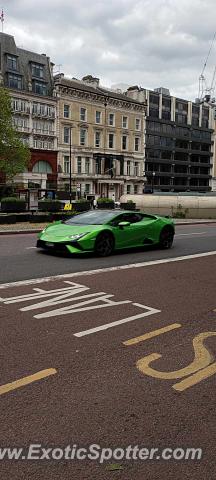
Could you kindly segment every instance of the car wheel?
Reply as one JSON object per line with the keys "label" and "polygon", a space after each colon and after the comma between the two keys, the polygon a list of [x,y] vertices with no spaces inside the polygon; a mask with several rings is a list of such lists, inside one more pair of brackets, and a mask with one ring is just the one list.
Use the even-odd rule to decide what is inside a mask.
{"label": "car wheel", "polygon": [[168,249],[172,247],[174,236],[174,232],[172,228],[168,227],[164,227],[160,234],[160,237],[159,244],[162,249]]}
{"label": "car wheel", "polygon": [[114,239],[112,235],[108,232],[103,232],[97,237],[95,245],[95,252],[98,256],[103,257],[111,255],[114,249]]}

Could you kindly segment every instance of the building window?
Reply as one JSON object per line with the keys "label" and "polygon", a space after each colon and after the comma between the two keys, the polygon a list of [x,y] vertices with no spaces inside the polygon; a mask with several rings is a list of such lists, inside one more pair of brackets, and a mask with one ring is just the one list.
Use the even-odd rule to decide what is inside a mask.
{"label": "building window", "polygon": [[123,135],[122,138],[122,150],[127,150],[128,137],[125,135]]}
{"label": "building window", "polygon": [[86,121],[87,117],[86,112],[87,114],[86,109],[86,108],[81,107],[80,110],[80,120],[82,121]]}
{"label": "building window", "polygon": [[70,128],[68,127],[64,127],[64,143],[69,144],[70,140]]}
{"label": "building window", "polygon": [[95,170],[96,174],[101,174],[101,159],[97,157],[96,156],[95,163]]}
{"label": "building window", "polygon": [[137,194],[138,192],[138,185],[134,185],[134,194]]}
{"label": "building window", "polygon": [[141,122],[139,118],[136,118],[135,123],[135,128],[136,130],[140,130],[141,126]]}
{"label": "building window", "polygon": [[82,173],[82,158],[79,156],[77,159],[77,173],[80,174]]}
{"label": "building window", "polygon": [[135,151],[139,151],[140,149],[140,138],[139,137],[135,137]]}
{"label": "building window", "polygon": [[70,160],[69,156],[64,156],[64,172],[65,174],[69,174],[70,172]]}
{"label": "building window", "polygon": [[33,83],[32,88],[34,93],[45,96],[46,94],[47,96],[47,86],[43,83],[37,81],[33,81]]}
{"label": "building window", "polygon": [[39,160],[39,161],[35,163],[32,169],[32,172],[35,173],[52,173],[52,168],[50,164],[46,161]]}
{"label": "building window", "polygon": [[69,105],[64,104],[64,118],[69,118],[70,109]]}
{"label": "building window", "polygon": [[85,193],[88,194],[90,193],[90,184],[85,184]]}
{"label": "building window", "polygon": [[44,67],[42,65],[38,64],[32,63],[32,75],[33,77],[42,78],[44,77]]}
{"label": "building window", "polygon": [[88,174],[90,173],[90,158],[88,157],[86,157],[85,162],[85,173]]}
{"label": "building window", "polygon": [[134,175],[137,176],[139,175],[139,164],[140,163],[136,162],[134,164]]}
{"label": "building window", "polygon": [[131,162],[129,161],[127,161],[127,175],[130,176],[131,174]]}
{"label": "building window", "polygon": [[95,131],[95,147],[99,148],[100,146],[100,140],[101,134],[98,130],[96,133]]}
{"label": "building window", "polygon": [[128,117],[127,116],[123,116],[122,119],[122,128],[126,128],[127,130],[128,126]]}
{"label": "building window", "polygon": [[131,185],[127,184],[127,194],[130,194],[131,192]]}
{"label": "building window", "polygon": [[109,124],[110,126],[114,126],[115,124],[115,117],[113,113],[110,113],[109,116]]}
{"label": "building window", "polygon": [[114,148],[114,134],[110,133],[109,134],[108,141],[109,143],[108,144],[109,148]]}
{"label": "building window", "polygon": [[80,144],[81,146],[85,146],[86,144],[86,129],[80,129]]}
{"label": "building window", "polygon": [[21,76],[10,74],[8,76],[8,84],[9,88],[20,89],[22,88],[22,80]]}
{"label": "building window", "polygon": [[101,122],[101,111],[96,111],[96,118],[95,119],[97,124],[100,124]]}
{"label": "building window", "polygon": [[14,56],[8,55],[7,58],[7,65],[9,69],[13,70],[17,70],[17,58]]}

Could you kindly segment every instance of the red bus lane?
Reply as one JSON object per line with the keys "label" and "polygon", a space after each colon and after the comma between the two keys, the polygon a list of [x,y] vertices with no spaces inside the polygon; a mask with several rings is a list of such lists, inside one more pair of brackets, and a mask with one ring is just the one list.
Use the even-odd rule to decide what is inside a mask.
{"label": "red bus lane", "polygon": [[[26,282],[18,286],[11,285],[0,289],[1,353],[0,393],[2,424],[0,439],[2,445],[27,445],[34,443],[63,446],[69,444],[87,445],[94,444],[109,446],[143,445],[149,447],[200,447],[205,454],[201,461],[181,462],[181,476],[177,477],[176,462],[156,461],[128,461],[116,462],[124,479],[162,478],[184,478],[189,471],[192,479],[211,477],[211,467],[215,453],[215,435],[212,422],[214,406],[213,388],[215,384],[216,362],[216,316],[215,277],[216,256],[184,261],[151,265],[139,269],[135,268],[68,277],[52,281]],[[86,460],[86,462],[71,462],[68,467],[64,462],[50,463],[45,478],[57,478],[61,471],[62,478],[110,478],[109,463],[116,463],[106,460],[103,464]],[[36,473],[36,467],[30,462],[23,462],[17,468],[27,476]],[[14,464],[0,463],[4,473],[10,467],[10,478],[17,478]]]}

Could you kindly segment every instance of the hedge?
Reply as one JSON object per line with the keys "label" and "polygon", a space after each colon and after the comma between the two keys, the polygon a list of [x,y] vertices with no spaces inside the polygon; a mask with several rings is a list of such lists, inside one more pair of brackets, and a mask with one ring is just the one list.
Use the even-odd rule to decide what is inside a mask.
{"label": "hedge", "polygon": [[26,202],[25,200],[14,197],[3,197],[1,201],[1,211],[6,212],[15,212],[13,213],[20,212],[25,212],[26,210]]}

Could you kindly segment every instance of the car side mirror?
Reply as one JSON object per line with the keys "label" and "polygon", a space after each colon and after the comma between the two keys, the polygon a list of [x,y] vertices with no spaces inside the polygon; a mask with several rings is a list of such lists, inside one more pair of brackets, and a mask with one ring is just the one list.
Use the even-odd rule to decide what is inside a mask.
{"label": "car side mirror", "polygon": [[122,228],[126,227],[130,226],[130,222],[124,221],[123,221],[118,224],[119,228],[124,229]]}

